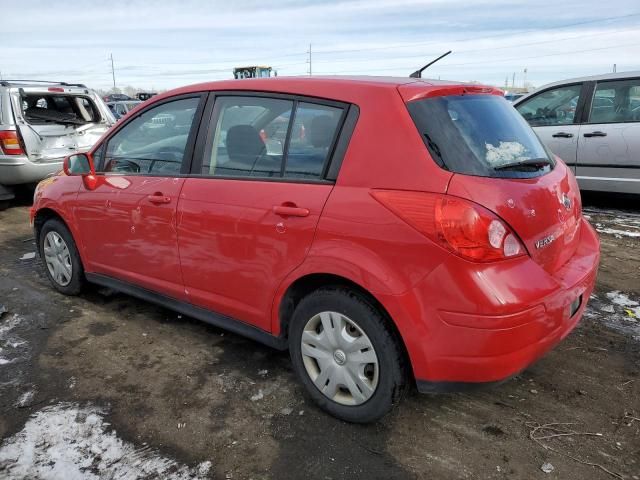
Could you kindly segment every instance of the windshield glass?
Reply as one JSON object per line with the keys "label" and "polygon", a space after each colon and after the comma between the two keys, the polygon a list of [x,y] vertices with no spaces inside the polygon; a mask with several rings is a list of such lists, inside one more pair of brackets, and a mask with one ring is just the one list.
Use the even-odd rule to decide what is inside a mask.
{"label": "windshield glass", "polygon": [[553,157],[547,151],[531,128],[510,103],[503,98],[495,95],[460,95],[437,97],[414,101],[408,104],[409,111],[433,159],[441,166],[452,172],[479,176],[527,178],[544,174],[553,168]]}

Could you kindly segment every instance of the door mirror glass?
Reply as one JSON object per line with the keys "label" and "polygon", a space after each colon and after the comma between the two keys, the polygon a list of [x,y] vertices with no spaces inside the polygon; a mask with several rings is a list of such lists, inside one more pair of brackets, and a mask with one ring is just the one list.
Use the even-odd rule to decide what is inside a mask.
{"label": "door mirror glass", "polygon": [[92,167],[91,162],[87,154],[80,153],[71,155],[65,158],[63,164],[63,168],[66,175],[71,176],[83,176],[92,174]]}

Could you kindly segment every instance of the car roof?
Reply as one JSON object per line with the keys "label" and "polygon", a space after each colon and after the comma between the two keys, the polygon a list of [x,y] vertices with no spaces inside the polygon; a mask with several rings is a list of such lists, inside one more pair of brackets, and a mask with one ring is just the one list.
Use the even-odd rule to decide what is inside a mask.
{"label": "car roof", "polygon": [[8,86],[14,87],[18,86],[23,87],[27,86],[40,87],[48,87],[63,86],[76,87],[87,88],[85,84],[51,81],[29,80],[0,80],[0,86],[10,87]]}
{"label": "car roof", "polygon": [[357,98],[361,98],[368,93],[395,90],[404,85],[411,84],[427,88],[462,85],[470,85],[467,83],[456,81],[399,77],[369,76],[295,76],[289,77],[281,76],[264,78],[234,79],[208,82],[191,85],[168,91],[153,97],[154,102],[173,96],[204,91],[238,91],[242,90],[312,96],[350,102]]}

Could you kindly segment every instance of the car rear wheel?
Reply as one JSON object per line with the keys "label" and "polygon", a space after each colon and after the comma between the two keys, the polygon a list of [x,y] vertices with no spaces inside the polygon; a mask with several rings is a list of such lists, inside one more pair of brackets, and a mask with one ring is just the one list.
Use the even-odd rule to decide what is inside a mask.
{"label": "car rear wheel", "polygon": [[394,333],[387,325],[387,320],[378,309],[362,296],[345,288],[323,288],[312,293],[301,300],[294,313],[289,330],[290,354],[296,372],[312,398],[322,409],[339,418],[351,422],[364,423],[376,420],[385,415],[400,398],[406,384],[406,364],[401,346]]}
{"label": "car rear wheel", "polygon": [[70,295],[77,295],[82,289],[85,282],[84,271],[75,242],[67,227],[59,219],[49,219],[43,226],[39,235],[39,248],[40,256],[44,264],[47,276],[54,287],[63,294]]}

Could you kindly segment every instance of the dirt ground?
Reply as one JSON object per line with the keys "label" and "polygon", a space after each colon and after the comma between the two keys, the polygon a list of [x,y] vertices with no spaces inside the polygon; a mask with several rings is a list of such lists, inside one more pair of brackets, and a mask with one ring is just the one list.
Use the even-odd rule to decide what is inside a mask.
{"label": "dirt ground", "polygon": [[318,411],[295,380],[287,354],[276,352],[256,343],[127,296],[94,288],[77,298],[62,297],[49,286],[37,259],[25,204],[0,213],[0,310],[5,307],[0,323],[0,478],[72,478],[71,472],[86,478],[342,479],[583,479],[640,478],[640,249],[640,202],[624,199],[613,203],[601,197],[585,198],[585,212],[601,233],[602,259],[596,292],[582,323],[561,345],[527,371],[502,385],[470,393],[426,397],[413,392],[392,413],[376,424],[361,426],[344,423]]}

